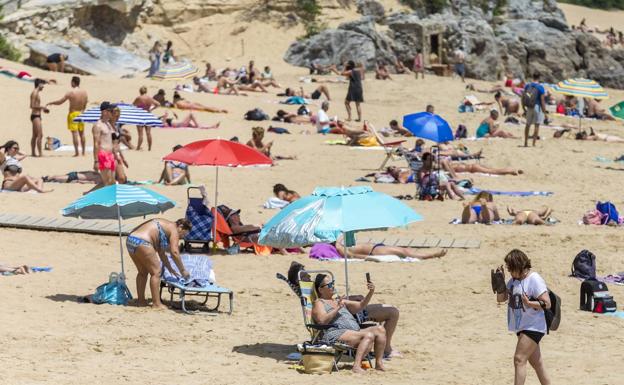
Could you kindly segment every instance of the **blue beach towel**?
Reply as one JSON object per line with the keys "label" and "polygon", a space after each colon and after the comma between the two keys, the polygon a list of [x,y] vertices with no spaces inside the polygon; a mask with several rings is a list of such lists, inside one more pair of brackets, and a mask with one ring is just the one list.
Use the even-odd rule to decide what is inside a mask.
{"label": "blue beach towel", "polygon": [[296,105],[302,105],[307,104],[307,102],[303,97],[297,96],[293,96],[288,98],[283,102],[282,101],[283,104]]}
{"label": "blue beach towel", "polygon": [[[212,261],[205,255],[201,255],[181,254],[182,261],[185,267],[190,274],[190,280],[184,280],[173,275],[169,270],[162,266],[162,276],[165,281],[182,284],[188,287],[205,287],[215,282],[211,279]],[[178,272],[178,268],[169,254],[167,256],[172,267]]]}
{"label": "blue beach towel", "polygon": [[516,196],[526,197],[527,196],[550,196],[554,194],[553,192],[537,191],[506,191],[484,190],[474,187],[467,190],[466,193],[473,195],[476,195],[483,191],[488,192],[493,195]]}

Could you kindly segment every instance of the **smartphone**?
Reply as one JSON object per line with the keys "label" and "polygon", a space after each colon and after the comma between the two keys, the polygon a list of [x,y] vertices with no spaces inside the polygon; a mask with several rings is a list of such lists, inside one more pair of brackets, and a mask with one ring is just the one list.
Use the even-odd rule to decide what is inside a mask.
{"label": "smartphone", "polygon": [[367,271],[366,276],[367,283],[370,283],[371,281],[370,276],[370,272],[369,274]]}

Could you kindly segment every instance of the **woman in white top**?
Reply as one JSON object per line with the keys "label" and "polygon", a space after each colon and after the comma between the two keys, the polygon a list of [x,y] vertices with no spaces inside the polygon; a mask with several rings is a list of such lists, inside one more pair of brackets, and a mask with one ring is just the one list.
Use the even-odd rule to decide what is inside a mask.
{"label": "woman in white top", "polygon": [[[515,376],[513,385],[524,385],[527,372],[526,367],[528,361],[534,369],[541,385],[550,385],[550,380],[545,370],[541,354],[539,343],[541,339],[547,332],[544,310],[550,309],[551,303],[546,283],[538,273],[531,271],[531,261],[524,252],[514,249],[505,256],[505,264],[507,269],[512,277],[506,284],[506,289],[498,290],[497,295],[497,302],[504,302],[508,300],[508,329],[516,333],[517,337],[517,343],[514,358]],[[495,274],[500,274],[504,283],[504,269],[501,265]]]}
{"label": "woman in white top", "polygon": [[10,140],[4,146],[0,147],[0,171],[3,175],[3,179],[1,187],[2,190],[26,192],[32,190],[42,193],[53,191],[43,189],[43,180],[40,178],[34,178],[30,176],[22,174],[22,167],[20,161],[27,157],[19,151],[19,145],[16,141]]}

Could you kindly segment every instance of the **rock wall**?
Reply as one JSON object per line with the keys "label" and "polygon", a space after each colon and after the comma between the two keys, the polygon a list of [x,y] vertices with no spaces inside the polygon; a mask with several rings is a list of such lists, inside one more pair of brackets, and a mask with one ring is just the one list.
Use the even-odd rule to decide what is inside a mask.
{"label": "rock wall", "polygon": [[[431,34],[442,30],[443,38],[442,62],[449,62],[450,53],[461,46],[466,53],[466,66],[467,76],[486,80],[496,80],[506,73],[527,78],[534,72],[539,72],[547,82],[554,82],[571,77],[586,77],[594,79],[606,86],[624,89],[624,52],[620,50],[609,50],[602,47],[598,39],[589,34],[570,30],[564,15],[554,0],[512,0],[506,8],[496,10],[502,14],[494,16],[495,3],[491,0],[482,7],[473,6],[471,0],[451,0],[449,7],[438,14],[428,14],[425,9],[417,9],[410,13],[396,13],[382,18],[378,15],[362,17],[359,21],[342,24],[338,28],[325,31],[308,39],[293,43],[285,54],[284,59],[290,64],[307,67],[315,59],[324,64],[339,64],[348,59],[363,62],[369,70],[375,66],[376,60],[391,63],[397,58],[409,65],[418,49],[428,48],[426,38]],[[370,9],[380,9],[370,4],[362,8],[364,13],[371,14]],[[379,24],[385,24],[387,28],[381,29]]]}

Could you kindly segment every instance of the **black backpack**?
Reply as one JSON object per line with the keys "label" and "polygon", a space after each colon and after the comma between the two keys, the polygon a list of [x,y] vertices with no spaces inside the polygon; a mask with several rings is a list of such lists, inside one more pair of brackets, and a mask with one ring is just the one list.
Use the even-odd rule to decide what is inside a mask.
{"label": "black backpack", "polygon": [[584,280],[581,285],[580,292],[580,310],[598,313],[614,312],[617,310],[617,306],[609,292],[606,284],[593,278]]}
{"label": "black backpack", "polygon": [[246,113],[245,113],[244,117],[246,120],[257,121],[268,120],[269,116],[260,109],[258,108],[254,108],[256,109],[251,110]]}
{"label": "black backpack", "polygon": [[539,91],[535,85],[529,84],[525,89],[522,94],[521,99],[522,105],[524,109],[533,109],[537,103],[539,95]]}
{"label": "black backpack", "polygon": [[585,249],[576,255],[573,261],[571,271],[571,276],[586,280],[587,279],[591,279],[596,277],[596,256],[591,252]]}

